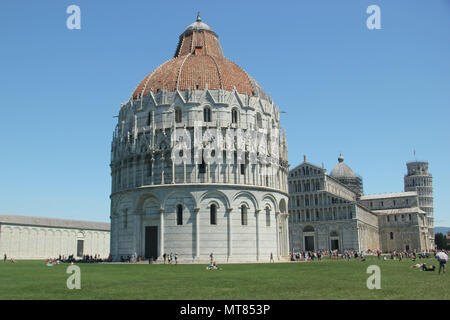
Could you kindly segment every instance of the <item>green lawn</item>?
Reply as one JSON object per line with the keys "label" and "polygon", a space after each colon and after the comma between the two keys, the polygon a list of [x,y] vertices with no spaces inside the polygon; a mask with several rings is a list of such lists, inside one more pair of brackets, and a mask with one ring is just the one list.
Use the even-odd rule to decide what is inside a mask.
{"label": "green lawn", "polygon": [[[0,262],[0,299],[192,299],[196,300],[209,299],[274,299],[278,300],[295,299],[450,299],[450,273],[439,276],[437,272],[424,272],[411,268],[414,263],[408,260],[400,262],[396,260],[380,261],[370,256],[365,263],[358,260],[346,261],[297,262],[268,264],[225,264],[220,266],[223,270],[206,271],[204,265],[178,265],[78,264],[81,269],[81,290],[69,290],[66,286],[67,279],[70,275],[66,274],[67,264],[50,267],[45,266],[42,261],[19,261],[14,264]],[[369,290],[366,286],[367,278],[371,275],[366,273],[366,268],[372,264],[379,265],[381,270],[381,290]],[[419,261],[438,266],[437,260],[432,259]]]}

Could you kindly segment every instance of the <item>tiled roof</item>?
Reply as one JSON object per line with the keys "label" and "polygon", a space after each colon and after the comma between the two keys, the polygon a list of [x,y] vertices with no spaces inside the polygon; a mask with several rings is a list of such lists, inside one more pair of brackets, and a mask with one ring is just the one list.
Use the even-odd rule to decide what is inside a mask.
{"label": "tiled roof", "polygon": [[0,215],[0,224],[26,225],[47,227],[64,228],[76,229],[91,230],[110,231],[110,223],[100,222],[87,221],[73,220],[53,218],[39,217],[16,215]]}
{"label": "tiled roof", "polygon": [[218,37],[209,26],[200,21],[198,21],[188,27],[180,37],[174,58],[162,64],[146,77],[138,86],[132,95],[132,99],[138,99],[148,95],[151,91],[156,93],[162,90],[174,91],[177,90],[183,91],[192,90],[216,90],[220,89],[228,91],[232,91],[236,89],[238,93],[261,97],[267,100],[268,98],[260,84],[235,63],[225,58]]}

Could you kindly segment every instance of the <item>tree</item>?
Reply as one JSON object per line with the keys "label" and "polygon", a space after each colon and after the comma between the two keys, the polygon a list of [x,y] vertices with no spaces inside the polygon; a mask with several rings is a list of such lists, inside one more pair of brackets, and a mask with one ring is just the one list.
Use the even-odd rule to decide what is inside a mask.
{"label": "tree", "polygon": [[447,247],[447,240],[446,236],[442,233],[438,233],[436,234],[435,235],[435,243],[438,249],[446,249]]}

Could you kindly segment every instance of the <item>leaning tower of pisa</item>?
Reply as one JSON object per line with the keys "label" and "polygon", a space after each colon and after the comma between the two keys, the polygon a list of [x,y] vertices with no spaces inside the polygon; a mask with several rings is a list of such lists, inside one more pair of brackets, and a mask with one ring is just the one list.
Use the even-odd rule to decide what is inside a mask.
{"label": "leaning tower of pisa", "polygon": [[419,198],[419,207],[427,213],[427,224],[429,228],[429,236],[431,244],[434,245],[434,230],[433,197],[432,175],[429,173],[428,166],[428,162],[419,161],[407,162],[407,173],[404,178],[405,191],[417,191]]}

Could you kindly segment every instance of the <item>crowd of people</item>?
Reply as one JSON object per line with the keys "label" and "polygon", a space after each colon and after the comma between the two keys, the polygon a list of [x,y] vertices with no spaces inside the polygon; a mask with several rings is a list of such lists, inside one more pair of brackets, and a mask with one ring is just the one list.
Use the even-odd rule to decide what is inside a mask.
{"label": "crowd of people", "polygon": [[[433,250],[421,252],[416,252],[416,250],[392,251],[386,254],[382,254],[382,252],[378,250],[368,250],[364,251],[344,250],[342,253],[337,250],[321,250],[317,251],[304,251],[290,252],[290,261],[312,261],[316,260],[320,261],[326,257],[331,260],[336,260],[341,259],[346,260],[357,259],[359,258],[362,262],[366,261],[366,255],[377,256],[378,260],[384,259],[384,261],[388,260],[388,256],[392,260],[404,261],[402,260],[407,259],[414,262],[418,259],[428,259],[432,257],[436,258],[439,263],[439,275],[442,270],[444,274],[446,271],[446,263],[448,259],[448,252],[444,250],[439,251]],[[424,271],[435,271],[437,266],[427,266],[426,263],[420,263],[413,266],[413,267],[418,268]],[[271,254],[271,260],[273,259]]]}
{"label": "crowd of people", "polygon": [[349,260],[353,258],[357,258],[359,257],[364,261],[366,253],[369,254],[374,254],[369,249],[367,252],[363,251],[360,252],[352,250],[347,250],[340,252],[337,250],[320,250],[318,251],[304,251],[290,252],[291,261],[312,261],[316,260],[320,261],[325,258],[332,260],[336,260],[341,259]]}
{"label": "crowd of people", "polygon": [[[120,258],[120,262],[136,263],[142,261],[143,261],[144,258],[143,257],[138,255],[135,253],[134,254],[126,256],[121,256]],[[151,259],[148,261],[150,262],[153,260]]]}
{"label": "crowd of people", "polygon": [[433,251],[416,252],[415,250],[403,251],[392,251],[385,254],[378,250],[369,250],[371,249],[365,251],[345,250],[341,252],[337,250],[330,250],[308,251],[298,251],[290,252],[290,261],[308,261],[321,260],[326,257],[331,260],[336,260],[340,259],[347,260],[359,258],[363,261],[367,255],[372,256],[376,256],[381,259],[387,260],[386,256],[393,260],[397,260],[401,261],[406,258],[414,261],[417,259],[429,259],[433,254],[435,255],[437,251],[431,250]]}
{"label": "crowd of people", "polygon": [[[382,259],[385,261],[389,259],[401,261],[405,259],[409,259],[414,262],[418,259],[428,259],[433,256],[439,263],[439,274],[446,271],[446,263],[448,259],[448,252],[444,250],[439,251],[433,250],[421,252],[416,252],[416,250],[392,251],[383,255],[381,251],[365,250],[367,251],[345,250],[341,252],[337,250],[321,250],[317,251],[294,251],[290,252],[290,261],[321,261],[325,258],[332,260],[336,260],[341,259],[350,261],[352,259],[359,259],[364,262],[366,259],[366,255],[377,256],[378,260]],[[112,262],[112,256],[111,254],[105,259],[98,254],[92,255],[86,254],[78,259],[72,254],[68,256],[60,255],[56,258],[49,258],[45,260],[45,264],[49,266],[58,265],[62,263],[91,263]],[[171,253],[169,254],[163,253],[163,264],[178,264],[178,253]],[[135,263],[144,259],[135,253],[130,256],[121,256],[119,261],[124,262]],[[435,271],[436,265],[428,266],[424,263],[419,263],[411,267],[420,269],[424,271]],[[223,270],[217,267],[217,263],[214,260],[213,252],[210,255],[210,265],[205,268],[208,270]],[[5,252],[3,262],[8,261],[8,257]],[[274,254],[270,253],[270,262],[274,262],[273,255]],[[15,263],[15,259],[10,256],[10,262]],[[150,264],[154,259],[149,259]]]}
{"label": "crowd of people", "polygon": [[62,263],[95,263],[108,262],[112,262],[112,255],[110,254],[106,259],[101,257],[99,254],[92,255],[86,254],[79,258],[75,258],[74,254],[72,254],[67,256],[63,255],[60,255],[56,258],[49,258],[45,260],[45,264],[48,265],[58,265]]}
{"label": "crowd of people", "polygon": [[171,252],[170,254],[166,254],[165,252],[163,255],[163,259],[165,265],[166,263],[166,259],[168,262],[168,264],[178,264],[178,255],[177,253],[173,253]]}

